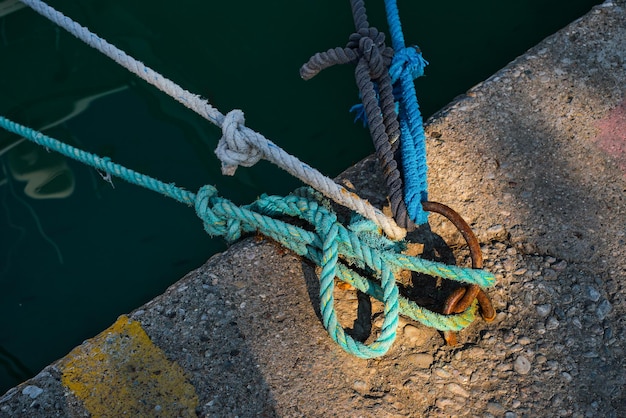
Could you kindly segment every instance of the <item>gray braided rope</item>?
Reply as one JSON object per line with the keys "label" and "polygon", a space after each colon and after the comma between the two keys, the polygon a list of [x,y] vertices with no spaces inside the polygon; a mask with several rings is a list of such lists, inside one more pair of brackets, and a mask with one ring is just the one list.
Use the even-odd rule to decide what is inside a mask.
{"label": "gray braided rope", "polygon": [[351,4],[356,32],[350,35],[346,48],[334,48],[315,55],[301,67],[300,73],[303,79],[308,80],[324,69],[334,65],[357,62],[355,70],[355,77],[367,118],[369,128],[377,156],[385,178],[392,212],[395,220],[402,227],[411,230],[416,227],[409,215],[404,199],[404,189],[402,176],[398,164],[399,159],[398,150],[400,133],[395,106],[392,83],[387,70],[393,57],[393,50],[385,45],[385,35],[369,25],[363,0],[352,0]]}
{"label": "gray braided rope", "polygon": [[367,17],[365,5],[363,0],[351,0],[351,6],[353,18],[355,25],[356,30],[358,31],[361,29],[366,29],[370,27]]}
{"label": "gray braided rope", "polygon": [[286,152],[260,134],[244,126],[243,111],[234,110],[225,115],[199,96],[191,93],[106,41],[79,24],[39,0],[20,0],[25,4],[43,16],[54,22],[90,46],[99,51],[142,79],[156,87],[222,129],[223,135],[215,152],[222,161],[222,170],[224,174],[233,175],[238,165],[250,166],[263,158],[275,164],[307,184],[317,189],[329,198],[374,221],[391,239],[403,239],[407,232],[398,226],[395,221],[387,216],[357,195],[347,190],[319,172]]}
{"label": "gray braided rope", "polygon": [[312,56],[306,64],[301,67],[300,71],[300,75],[304,80],[308,80],[312,78],[324,69],[337,64],[357,63],[359,56],[352,48],[345,48],[335,47],[337,48],[330,49],[324,52],[319,52]]}
{"label": "gray braided rope", "polygon": [[[374,144],[377,157],[384,173],[392,212],[396,221],[400,225],[413,229],[414,225],[409,216],[403,197],[403,182],[393,148],[398,151],[399,126],[396,119],[393,124],[385,124],[384,116],[372,84],[367,74],[368,70],[361,60],[357,66],[355,72],[368,120],[368,125]],[[387,131],[391,131],[393,136],[389,135]]]}

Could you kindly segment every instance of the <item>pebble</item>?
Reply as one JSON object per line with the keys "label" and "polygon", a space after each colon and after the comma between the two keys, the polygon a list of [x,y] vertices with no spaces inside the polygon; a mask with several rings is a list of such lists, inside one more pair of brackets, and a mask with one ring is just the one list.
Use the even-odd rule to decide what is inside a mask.
{"label": "pebble", "polygon": [[536,310],[538,315],[543,318],[547,317],[550,313],[552,309],[552,305],[548,303],[549,304],[544,304],[538,305],[536,306]]}
{"label": "pebble", "polygon": [[588,329],[591,334],[599,335],[603,335],[604,333],[604,329],[601,325],[597,324]]}
{"label": "pebble", "polygon": [[446,409],[452,407],[455,409],[458,409],[459,405],[456,404],[454,400],[446,398],[440,398],[435,401],[436,406],[442,409]]}
{"label": "pebble", "polygon": [[22,390],[22,394],[25,395],[29,396],[32,400],[36,398],[43,393],[43,389],[37,386],[32,385],[28,385]]}
{"label": "pebble", "polygon": [[601,295],[597,289],[596,289],[592,286],[587,286],[586,289],[586,297],[590,300],[594,302],[596,302],[600,299]]}
{"label": "pebble", "polygon": [[430,367],[434,360],[434,358],[431,354],[423,353],[415,353],[407,356],[407,360],[413,365],[418,368],[426,369]]}
{"label": "pebble", "polygon": [[608,314],[612,309],[612,305],[611,304],[608,300],[604,299],[599,305],[596,310],[596,314],[597,316],[601,321],[605,319]]}
{"label": "pebble", "polygon": [[554,407],[558,407],[562,404],[563,400],[563,397],[559,394],[555,394],[551,399],[551,405]]}
{"label": "pebble", "polygon": [[459,385],[460,384],[453,383],[449,383],[446,387],[447,390],[453,394],[464,398],[468,398],[470,395],[470,393]]}
{"label": "pebble", "polygon": [[426,343],[430,338],[430,333],[425,328],[416,326],[411,324],[406,324],[403,329],[403,333],[406,338],[413,343],[417,345],[422,345]]}
{"label": "pebble", "polygon": [[555,270],[551,269],[546,269],[544,270],[543,271],[543,277],[547,280],[556,280],[557,278],[557,274]]}
{"label": "pebble", "polygon": [[554,317],[551,317],[546,321],[545,328],[549,330],[553,330],[558,328],[560,324],[558,320]]}
{"label": "pebble", "polygon": [[535,329],[537,333],[541,335],[545,333],[545,326],[542,322],[538,322],[540,323],[535,324]]}
{"label": "pebble", "polygon": [[353,385],[353,389],[357,391],[358,392],[363,393],[368,391],[368,386],[366,382],[362,380],[356,380]]}
{"label": "pebble", "polygon": [[515,370],[518,374],[525,375],[529,373],[531,369],[531,364],[529,360],[523,355],[519,355],[521,356],[518,356],[513,365],[514,370]]}
{"label": "pebble", "polygon": [[546,365],[552,370],[554,370],[558,369],[559,365],[558,362],[553,360],[550,360],[546,362]]}
{"label": "pebble", "polygon": [[486,354],[486,350],[480,347],[471,347],[464,351],[467,358],[477,358],[482,357]]}
{"label": "pebble", "polygon": [[503,372],[511,370],[512,366],[508,363],[500,363],[495,366],[495,370],[499,372]]}
{"label": "pebble", "polygon": [[506,271],[509,272],[513,271],[513,270],[516,266],[516,265],[515,261],[508,259],[507,259],[503,261],[503,266]]}
{"label": "pebble", "polygon": [[500,224],[499,224],[489,227],[486,231],[487,239],[491,241],[498,241],[506,238],[507,236],[507,232],[504,226]]}
{"label": "pebble", "polygon": [[563,309],[559,307],[555,307],[554,312],[557,318],[557,319],[561,320],[565,318],[565,313]]}
{"label": "pebble", "polygon": [[413,390],[418,390],[421,388],[418,382],[417,382],[411,378],[404,382],[403,387],[404,389]]}
{"label": "pebble", "polygon": [[501,404],[494,402],[489,402],[486,407],[488,413],[489,413],[495,416],[501,416],[505,413],[505,409]]}

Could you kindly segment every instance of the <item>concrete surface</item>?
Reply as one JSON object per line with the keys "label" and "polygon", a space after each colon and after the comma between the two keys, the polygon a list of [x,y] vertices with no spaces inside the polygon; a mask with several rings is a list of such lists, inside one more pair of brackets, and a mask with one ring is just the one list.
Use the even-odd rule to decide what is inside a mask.
{"label": "concrete surface", "polygon": [[[315,268],[263,238],[245,238],[180,280],[164,294],[126,316],[30,380],[0,396],[0,417],[111,416],[234,416],[493,417],[626,417],[625,315],[626,241],[626,1],[608,1],[546,40],[434,116],[427,125],[431,199],[452,206],[470,222],[481,241],[486,268],[498,276],[498,285],[489,291],[499,315],[493,324],[477,321],[461,333],[459,346],[445,347],[440,333],[403,319],[397,340],[387,356],[371,361],[350,357],[331,341],[320,323]],[[345,326],[376,332],[380,324],[380,303],[371,304],[349,289],[336,291],[340,319]],[[370,157],[343,173],[363,196],[381,205],[381,182],[376,163]],[[468,256],[452,226],[431,214],[432,231],[449,243],[459,263],[465,263]],[[372,321],[357,318],[357,305],[372,310]]]}

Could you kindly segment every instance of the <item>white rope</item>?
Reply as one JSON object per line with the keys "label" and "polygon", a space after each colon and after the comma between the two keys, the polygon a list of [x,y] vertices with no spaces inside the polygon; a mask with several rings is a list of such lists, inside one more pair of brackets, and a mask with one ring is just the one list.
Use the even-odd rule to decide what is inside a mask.
{"label": "white rope", "polygon": [[225,115],[199,96],[191,93],[153,70],[61,13],[39,0],[20,0],[37,12],[65,29],[76,37],[99,51],[142,79],[151,84],[222,129],[223,135],[215,152],[222,162],[222,174],[233,175],[238,165],[248,167],[254,164],[261,158],[268,160],[338,203],[349,208],[374,221],[391,239],[403,239],[407,232],[398,226],[393,219],[389,217],[354,193],[350,192],[313,168],[294,157],[260,134],[244,126],[244,119],[242,110],[234,110]]}

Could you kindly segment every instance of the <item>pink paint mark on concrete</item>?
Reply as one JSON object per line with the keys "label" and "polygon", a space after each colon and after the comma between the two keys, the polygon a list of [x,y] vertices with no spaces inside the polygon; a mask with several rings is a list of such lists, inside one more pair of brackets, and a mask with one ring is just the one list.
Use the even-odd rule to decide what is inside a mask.
{"label": "pink paint mark on concrete", "polygon": [[599,135],[594,139],[598,147],[609,155],[617,164],[626,176],[626,98],[604,118],[598,122],[598,127],[600,131]]}

